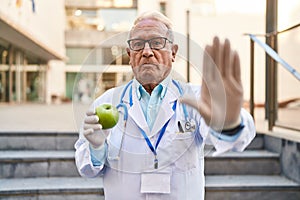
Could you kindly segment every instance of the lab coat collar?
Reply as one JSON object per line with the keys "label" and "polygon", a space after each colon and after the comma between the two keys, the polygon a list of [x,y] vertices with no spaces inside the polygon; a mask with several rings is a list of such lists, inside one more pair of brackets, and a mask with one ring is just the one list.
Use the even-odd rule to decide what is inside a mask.
{"label": "lab coat collar", "polygon": [[[158,134],[161,129],[168,120],[173,116],[174,112],[172,108],[172,107],[174,103],[180,96],[178,89],[175,85],[171,83],[171,77],[167,88],[166,89],[157,117],[153,125],[152,131],[150,133],[150,128],[149,128],[142,110],[141,105],[140,107],[138,96],[133,94],[137,94],[138,83],[135,79],[132,83],[132,97],[133,103],[132,107],[129,108],[128,113],[129,115],[141,129],[145,131],[146,134],[150,137],[154,136],[154,135]],[[129,106],[130,87],[129,87],[126,92],[125,96],[123,98],[123,102],[128,104]]]}
{"label": "lab coat collar", "polygon": [[[144,130],[147,135],[151,134],[150,133],[150,130],[147,123],[143,112],[138,99],[137,95],[133,95],[137,93],[137,91],[136,91],[138,87],[137,86],[138,82],[134,80],[132,84],[132,98],[133,104],[128,111],[129,117],[131,117],[136,124],[143,130]],[[128,88],[128,91],[126,93],[126,101],[127,101],[129,105],[129,101],[130,91]],[[124,99],[125,101],[125,98]]]}
{"label": "lab coat collar", "polygon": [[180,96],[180,94],[177,88],[174,84],[171,83],[169,84],[164,97],[161,104],[157,117],[155,121],[151,132],[151,136],[155,135],[155,134],[159,133],[159,132],[167,121],[173,116],[175,112],[173,111],[172,107],[174,103]]}

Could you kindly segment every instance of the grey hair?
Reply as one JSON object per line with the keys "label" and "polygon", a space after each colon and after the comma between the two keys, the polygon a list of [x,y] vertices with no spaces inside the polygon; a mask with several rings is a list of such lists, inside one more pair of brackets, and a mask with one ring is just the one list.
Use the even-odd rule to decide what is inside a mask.
{"label": "grey hair", "polygon": [[173,41],[174,39],[172,27],[173,29],[173,27],[172,23],[169,18],[164,15],[160,12],[153,10],[155,11],[148,11],[141,14],[136,18],[134,22],[134,26],[132,28],[129,33],[129,38],[131,37],[131,33],[132,31],[138,23],[146,19],[151,19],[162,23],[167,27],[168,31],[167,35],[168,35],[170,40]]}

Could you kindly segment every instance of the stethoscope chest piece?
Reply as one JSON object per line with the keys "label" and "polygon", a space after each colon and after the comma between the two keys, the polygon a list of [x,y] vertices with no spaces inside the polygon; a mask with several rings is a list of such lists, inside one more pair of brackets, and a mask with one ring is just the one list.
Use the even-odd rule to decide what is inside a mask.
{"label": "stethoscope chest piece", "polygon": [[194,132],[196,129],[196,124],[194,120],[190,119],[191,120],[182,120],[178,122],[178,126],[180,127],[180,132]]}

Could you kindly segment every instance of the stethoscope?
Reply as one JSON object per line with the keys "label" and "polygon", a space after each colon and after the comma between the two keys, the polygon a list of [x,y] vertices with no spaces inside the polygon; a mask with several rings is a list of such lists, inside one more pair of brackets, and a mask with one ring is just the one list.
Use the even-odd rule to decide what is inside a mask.
{"label": "stethoscope", "polygon": [[[117,157],[112,157],[108,156],[109,161],[110,160],[119,160],[123,143],[124,137],[125,136],[128,117],[128,109],[126,105],[123,101],[123,99],[125,96],[128,89],[129,89],[129,102],[130,108],[133,104],[132,90],[132,86],[133,80],[130,80],[125,86],[120,97],[120,102],[116,107],[119,111],[119,108],[123,108],[123,116],[124,126],[123,133],[121,139],[120,146]],[[195,130],[195,122],[191,119],[189,117],[186,106],[185,104],[182,104],[182,108],[184,115],[185,120],[183,121],[178,121],[178,125],[179,133],[190,132],[196,131]],[[162,136],[164,133],[169,121],[164,125],[164,126],[160,133],[158,138],[158,142],[155,146],[156,148],[154,148],[148,138],[142,130],[141,131],[149,147],[154,154],[155,156],[155,163],[154,168],[157,168],[157,164],[156,151],[155,151]],[[184,95],[183,94],[183,91],[178,81],[172,80],[172,83],[175,85],[179,92],[180,96]],[[176,100],[172,108],[175,112],[176,106]]]}

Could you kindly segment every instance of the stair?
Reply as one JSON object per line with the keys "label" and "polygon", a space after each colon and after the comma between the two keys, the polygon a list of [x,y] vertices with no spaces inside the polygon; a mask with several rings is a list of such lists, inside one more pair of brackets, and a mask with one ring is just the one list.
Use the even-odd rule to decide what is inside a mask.
{"label": "stair", "polygon": [[289,200],[300,200],[300,185],[279,175],[223,175],[219,176],[217,175],[215,176],[207,176],[206,181],[206,193],[205,200],[218,200],[222,199],[231,200]]}
{"label": "stair", "polygon": [[74,161],[74,150],[47,151],[43,150],[35,151],[26,150],[24,151],[1,151],[0,160],[1,161],[0,168],[1,171],[0,178],[23,178],[46,177],[70,177],[79,176]]}
{"label": "stair", "polygon": [[274,153],[264,150],[249,150],[242,152],[228,152],[218,156],[214,157],[209,153],[205,158],[205,175],[241,175],[245,174],[250,175],[276,175],[280,174],[280,170],[279,155],[278,153]]}
{"label": "stair", "polygon": [[78,177],[65,177],[55,178],[51,177],[49,178],[41,177],[39,178],[24,178],[4,179],[0,179],[0,199],[18,200],[20,199],[25,200],[30,199],[48,200],[52,199],[59,200],[80,200],[84,199],[95,200],[104,200],[104,195],[102,179],[98,178],[89,179]]}
{"label": "stair", "polygon": [[[78,137],[78,133],[72,133],[42,132],[38,133],[24,132],[11,132],[7,133],[0,133],[0,199],[18,200],[23,199],[70,199],[74,200],[79,199],[104,199],[103,184],[101,178],[87,179],[80,177],[77,171],[74,161],[74,144]],[[211,200],[228,199],[232,200],[245,199],[272,199],[276,200],[287,199],[300,199],[300,185],[280,175],[281,170],[280,163],[280,155],[275,153],[264,150],[263,137],[259,133],[247,149],[243,153],[229,152],[216,157],[212,157],[212,148],[205,147],[206,200]]]}
{"label": "stair", "polygon": [[300,200],[300,184],[290,180],[281,175],[280,154],[268,151],[264,149],[264,142],[263,135],[257,133],[256,137],[244,152],[228,152],[215,157],[212,156],[212,151],[210,147],[204,148],[207,153],[205,159],[205,168],[206,182],[205,187],[206,191],[205,196],[205,200],[218,200],[222,199],[231,200],[251,200],[255,199],[262,200],[284,200],[289,199],[296,200]]}

